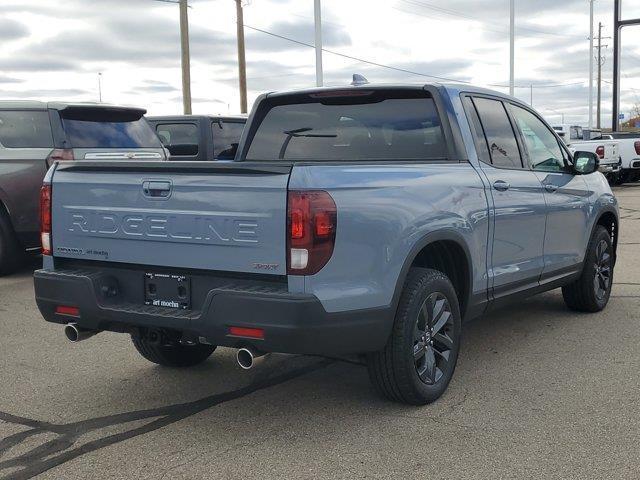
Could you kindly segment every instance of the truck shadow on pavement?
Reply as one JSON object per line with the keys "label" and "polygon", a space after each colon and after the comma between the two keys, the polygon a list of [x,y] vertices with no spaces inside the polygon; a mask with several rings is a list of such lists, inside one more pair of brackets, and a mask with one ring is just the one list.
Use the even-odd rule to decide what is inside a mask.
{"label": "truck shadow on pavement", "polygon": [[[129,412],[106,416],[65,424],[56,424],[40,421],[0,412],[0,421],[27,428],[0,440],[0,458],[10,450],[30,445],[33,437],[46,434],[55,438],[39,444],[12,458],[0,461],[0,474],[9,470],[0,479],[28,479],[80,456],[158,429],[174,423],[225,402],[235,400],[258,391],[272,387],[326,367],[338,360],[330,359],[319,359],[310,364],[279,374],[264,378],[259,378],[247,386],[231,391],[213,395],[191,402]],[[137,427],[100,437],[79,445],[82,437],[100,430],[120,426],[132,422],[136,422]]]}

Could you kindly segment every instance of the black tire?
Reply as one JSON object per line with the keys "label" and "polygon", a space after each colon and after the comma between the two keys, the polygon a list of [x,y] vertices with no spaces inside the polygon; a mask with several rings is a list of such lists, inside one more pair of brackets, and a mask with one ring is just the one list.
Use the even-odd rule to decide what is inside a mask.
{"label": "black tire", "polygon": [[622,173],[616,173],[613,182],[613,186],[620,186],[624,184]]}
{"label": "black tire", "polygon": [[461,329],[461,317],[457,296],[454,288],[447,276],[438,271],[421,268],[411,268],[402,292],[391,335],[384,350],[368,355],[367,361],[369,376],[376,390],[390,400],[415,405],[425,405],[438,399],[445,391],[454,373],[460,347]]}
{"label": "black tire", "polygon": [[563,297],[566,304],[572,310],[583,312],[599,312],[605,308],[609,300],[613,283],[614,263],[614,255],[612,241],[610,234],[604,227],[598,226],[589,242],[581,275],[575,282],[562,288]]}
{"label": "black tire", "polygon": [[17,238],[7,215],[0,206],[0,277],[14,272],[21,264],[24,258],[24,253]]}
{"label": "black tire", "polygon": [[200,344],[193,345],[171,344],[164,345],[150,342],[144,338],[140,337],[132,336],[132,342],[139,353],[146,359],[153,363],[168,367],[174,367],[183,368],[197,365],[207,360],[217,346]]}

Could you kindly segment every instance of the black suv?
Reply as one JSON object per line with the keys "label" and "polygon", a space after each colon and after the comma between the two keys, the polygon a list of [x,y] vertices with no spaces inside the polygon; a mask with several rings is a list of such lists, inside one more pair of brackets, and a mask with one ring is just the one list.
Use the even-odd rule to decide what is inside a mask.
{"label": "black suv", "polygon": [[247,119],[245,116],[180,115],[175,116],[153,116],[147,117],[170,154],[170,160],[178,161],[234,160],[236,150]]}

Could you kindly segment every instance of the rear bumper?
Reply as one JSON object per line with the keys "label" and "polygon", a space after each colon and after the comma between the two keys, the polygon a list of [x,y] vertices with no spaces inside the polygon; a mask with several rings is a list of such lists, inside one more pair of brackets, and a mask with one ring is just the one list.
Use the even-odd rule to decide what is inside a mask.
{"label": "rear bumper", "polygon": [[[143,272],[138,270],[102,269],[98,270],[39,270],[34,273],[35,294],[38,307],[46,321],[62,324],[73,322],[86,329],[135,333],[141,328],[163,328],[176,330],[194,337],[204,337],[211,344],[230,347],[252,346],[261,351],[300,354],[339,355],[372,352],[383,348],[391,330],[393,316],[390,308],[371,309],[332,313],[326,312],[315,295],[289,294],[283,286],[257,286],[248,281],[226,280],[212,285],[196,278],[202,291],[202,301],[194,303],[194,310],[177,310],[143,305]],[[230,336],[229,326],[234,326],[264,329],[264,339],[253,339]],[[74,306],[80,310],[79,318],[55,313],[58,305]],[[104,294],[115,285],[118,293]]]}
{"label": "rear bumper", "polygon": [[621,164],[620,163],[617,163],[613,164],[602,164],[598,167],[600,172],[605,174],[610,173],[616,173],[620,172],[621,168]]}

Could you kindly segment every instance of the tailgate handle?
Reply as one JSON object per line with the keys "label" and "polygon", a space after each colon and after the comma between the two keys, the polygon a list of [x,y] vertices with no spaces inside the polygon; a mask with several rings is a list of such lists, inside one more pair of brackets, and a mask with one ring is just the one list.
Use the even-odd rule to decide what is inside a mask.
{"label": "tailgate handle", "polygon": [[170,195],[172,186],[170,181],[144,181],[142,187],[143,185],[143,192],[145,196],[155,198],[168,198]]}

